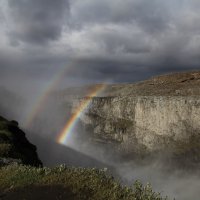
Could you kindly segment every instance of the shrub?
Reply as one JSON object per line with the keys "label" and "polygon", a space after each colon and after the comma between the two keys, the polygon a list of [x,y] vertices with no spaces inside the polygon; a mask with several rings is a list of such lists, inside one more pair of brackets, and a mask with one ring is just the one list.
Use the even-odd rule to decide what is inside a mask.
{"label": "shrub", "polygon": [[[160,194],[154,192],[148,183],[145,187],[137,180],[133,185],[133,187],[123,186],[111,176],[104,170],[83,168],[65,167],[63,164],[55,168],[37,168],[28,166],[16,165],[12,165],[10,166],[0,168],[0,190],[8,190],[9,188],[13,188],[8,192],[17,191],[25,191],[28,187],[31,191],[31,188],[36,188],[48,187],[52,190],[54,186],[61,186],[76,197],[72,199],[91,200],[153,200],[165,200],[168,198],[162,198]],[[54,199],[57,199],[56,195]]]}

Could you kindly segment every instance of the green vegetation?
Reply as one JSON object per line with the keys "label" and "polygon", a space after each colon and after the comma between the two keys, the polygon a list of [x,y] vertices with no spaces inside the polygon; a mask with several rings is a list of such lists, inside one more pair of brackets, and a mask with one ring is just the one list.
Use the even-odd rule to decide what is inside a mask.
{"label": "green vegetation", "polygon": [[41,161],[38,158],[36,151],[36,147],[27,140],[23,131],[18,128],[18,123],[15,121],[9,121],[0,116],[0,158],[8,158],[19,159],[25,164],[36,166],[42,165]]}
{"label": "green vegetation", "polygon": [[[43,191],[47,190],[46,197],[44,193],[42,198],[46,199],[50,193],[53,199],[95,200],[161,200],[168,199],[166,198],[162,198],[159,193],[154,193],[150,185],[143,186],[140,182],[136,181],[132,187],[123,186],[111,176],[104,170],[81,168],[65,167],[64,164],[52,169],[48,168],[37,168],[28,166],[16,165],[11,165],[9,166],[0,168],[0,189],[3,194],[10,196],[15,195],[15,197],[20,196],[21,199],[34,199],[34,195],[39,195],[32,192],[28,193],[28,191]],[[52,196],[54,194],[54,199]]]}
{"label": "green vegetation", "polygon": [[[123,186],[111,176],[107,173],[107,169],[100,170],[96,169],[68,167],[61,165],[55,168],[50,168],[42,167],[36,152],[36,147],[27,140],[23,131],[18,128],[18,123],[15,121],[9,121],[0,116],[0,198],[7,200],[13,199],[18,200],[26,199],[29,200],[43,199],[54,200],[58,199],[63,200],[139,200],[165,200],[168,198],[162,198],[160,194],[154,192],[148,183],[145,187],[138,181],[135,182],[132,187]],[[22,162],[18,162],[19,159]],[[18,163],[24,163],[22,165]]]}

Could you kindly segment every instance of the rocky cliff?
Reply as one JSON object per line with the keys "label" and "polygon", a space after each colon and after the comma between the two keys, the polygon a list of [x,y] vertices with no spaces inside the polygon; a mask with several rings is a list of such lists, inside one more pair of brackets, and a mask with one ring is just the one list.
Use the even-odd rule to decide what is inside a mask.
{"label": "rocky cliff", "polygon": [[25,136],[25,133],[18,127],[18,123],[15,121],[9,121],[4,118],[0,116],[0,166],[5,165],[12,163],[20,163],[28,165],[37,166],[42,166],[42,164],[38,157],[36,150],[36,146],[35,146],[29,142]]}
{"label": "rocky cliff", "polygon": [[[140,154],[165,150],[173,151],[176,154],[191,154],[195,159],[199,159],[193,152],[200,152],[200,72],[192,72],[190,73],[181,73],[155,77],[149,80],[133,84],[128,84],[108,85],[104,93],[93,99],[89,107],[81,117],[81,120],[88,132],[90,132],[90,138],[94,141],[98,143],[110,144],[115,147],[126,155],[135,153]],[[79,98],[73,102],[73,109],[74,111],[85,98]]]}

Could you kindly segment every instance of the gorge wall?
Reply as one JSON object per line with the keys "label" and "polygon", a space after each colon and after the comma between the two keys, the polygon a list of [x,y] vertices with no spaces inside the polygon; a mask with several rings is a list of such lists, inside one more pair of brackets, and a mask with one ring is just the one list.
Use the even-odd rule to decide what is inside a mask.
{"label": "gorge wall", "polygon": [[[179,141],[188,140],[190,136],[200,135],[200,98],[195,96],[191,97],[182,97],[144,96],[139,96],[137,97],[100,97],[94,98],[88,110],[81,116],[81,120],[87,129],[89,129],[92,134],[92,139],[97,142],[114,143],[124,151],[139,151],[135,148],[140,148],[142,147],[149,151],[153,151],[162,149],[172,144],[172,141]],[[74,103],[74,108],[78,107],[79,102]]]}
{"label": "gorge wall", "polygon": [[[84,126],[86,131],[90,132],[90,139],[94,142],[113,145],[119,150],[125,154],[127,154],[159,151],[165,149],[183,152],[188,150],[188,146],[193,146],[192,148],[199,149],[195,146],[200,137],[200,97],[199,93],[200,79],[200,72],[196,72],[192,73],[173,74],[164,76],[156,77],[146,81],[134,84],[111,85],[107,87],[106,91],[97,97],[93,98],[92,102],[86,111],[82,114],[80,119]],[[84,98],[79,98],[73,101],[72,113],[80,104],[84,100]]]}
{"label": "gorge wall", "polygon": [[[89,107],[81,116],[81,120],[85,128],[90,134],[90,138],[93,142],[111,145],[124,154],[143,153],[159,151],[167,149],[176,153],[184,153],[197,151],[200,152],[200,97],[199,93],[200,79],[200,72],[194,73],[187,73],[171,75],[153,78],[153,79],[135,84],[114,85],[108,86],[106,91],[98,97],[93,98]],[[72,113],[77,108],[84,99],[85,98],[77,98],[73,103]]]}

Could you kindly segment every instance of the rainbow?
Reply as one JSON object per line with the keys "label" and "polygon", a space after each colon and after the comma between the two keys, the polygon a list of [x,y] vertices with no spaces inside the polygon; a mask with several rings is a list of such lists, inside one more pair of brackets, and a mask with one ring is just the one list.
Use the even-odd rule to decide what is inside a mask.
{"label": "rainbow", "polygon": [[32,123],[36,117],[38,113],[40,113],[43,108],[45,107],[45,103],[46,103],[52,91],[54,91],[65,76],[65,73],[70,70],[68,66],[68,68],[64,67],[60,72],[56,74],[52,80],[48,83],[46,87],[44,87],[42,91],[40,93],[40,95],[39,95],[35,98],[36,100],[32,105],[26,117],[24,127],[28,129],[32,124]]}
{"label": "rainbow", "polygon": [[68,137],[72,132],[75,125],[80,117],[81,114],[87,109],[90,104],[92,99],[105,89],[106,85],[107,84],[99,84],[94,87],[87,96],[80,104],[74,112],[74,113],[70,118],[60,133],[57,138],[57,142],[61,144],[66,144]]}

